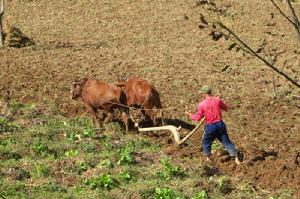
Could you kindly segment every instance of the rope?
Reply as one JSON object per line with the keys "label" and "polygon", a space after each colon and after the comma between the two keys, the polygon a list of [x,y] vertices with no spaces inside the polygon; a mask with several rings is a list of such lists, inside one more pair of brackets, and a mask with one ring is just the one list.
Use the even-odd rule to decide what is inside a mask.
{"label": "rope", "polygon": [[[141,109],[146,110],[152,110],[154,109],[150,109],[140,108],[129,106],[122,104],[114,102],[106,101],[104,102],[112,104],[123,107],[130,109],[137,110]],[[179,108],[177,108],[157,108],[160,110],[175,110]]]}
{"label": "rope", "polygon": [[[137,108],[138,107],[129,106],[119,103],[107,101],[105,101],[105,102],[119,106],[133,110],[133,111],[138,110],[153,110],[153,109]],[[179,108],[175,108],[169,107],[171,108],[157,108],[161,111],[168,110],[176,110]],[[223,94],[223,92],[222,92],[218,95],[217,96],[217,97],[221,98]],[[143,105],[145,103],[144,101]]]}

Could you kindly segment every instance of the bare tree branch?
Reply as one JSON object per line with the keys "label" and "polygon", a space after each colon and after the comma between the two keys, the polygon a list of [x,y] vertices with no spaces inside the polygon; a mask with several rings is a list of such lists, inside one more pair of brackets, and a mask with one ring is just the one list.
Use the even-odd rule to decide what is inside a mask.
{"label": "bare tree branch", "polygon": [[3,34],[3,30],[2,30],[3,28],[2,23],[4,11],[4,0],[0,0],[0,47],[2,47],[4,43]]}
{"label": "bare tree branch", "polygon": [[269,62],[264,58],[262,57],[257,53],[248,45],[237,36],[234,32],[221,22],[219,22],[218,25],[222,28],[229,32],[230,34],[231,35],[241,44],[253,55],[262,61],[269,67],[280,75],[284,77],[294,85],[300,88],[300,84],[295,80],[294,80],[289,76],[285,73],[279,70],[279,69]]}
{"label": "bare tree branch", "polygon": [[[222,32],[222,34],[231,40],[235,41],[236,44],[242,48],[244,52],[246,52],[255,57],[259,59],[263,62],[270,68],[277,73],[282,76],[294,85],[299,88],[300,88],[300,83],[298,83],[298,81],[293,79],[288,75],[280,70],[278,68],[261,56],[247,44],[242,40],[240,39],[238,35],[237,35],[229,28],[223,23],[222,24],[221,18],[218,12],[218,10],[216,4],[212,4],[213,7],[215,8],[218,22],[216,23],[221,29],[218,30]],[[215,26],[214,22],[212,25],[208,24],[210,26],[214,29],[219,29]],[[225,29],[228,33],[229,31],[229,35],[227,35],[224,32]],[[288,1],[290,0],[286,0]]]}
{"label": "bare tree branch", "polygon": [[291,23],[295,26],[296,25],[295,22],[290,19],[280,8],[274,1],[275,0],[270,0],[273,4],[278,10],[281,14],[282,15]]}
{"label": "bare tree branch", "polygon": [[290,1],[291,0],[287,0],[288,5],[293,18],[295,24],[294,26],[298,35],[299,39],[299,43],[300,41],[300,23],[294,10]]}

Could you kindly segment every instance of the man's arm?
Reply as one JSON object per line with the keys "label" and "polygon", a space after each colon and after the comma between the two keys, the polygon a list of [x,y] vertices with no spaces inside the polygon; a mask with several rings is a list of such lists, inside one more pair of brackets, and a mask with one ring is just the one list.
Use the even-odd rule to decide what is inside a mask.
{"label": "man's arm", "polygon": [[228,111],[229,107],[227,104],[225,104],[220,98],[220,108],[225,111]]}
{"label": "man's arm", "polygon": [[204,113],[202,108],[199,104],[198,106],[198,110],[197,113],[194,114],[190,113],[189,114],[190,119],[194,121],[201,121],[199,120],[203,117],[203,113]]}

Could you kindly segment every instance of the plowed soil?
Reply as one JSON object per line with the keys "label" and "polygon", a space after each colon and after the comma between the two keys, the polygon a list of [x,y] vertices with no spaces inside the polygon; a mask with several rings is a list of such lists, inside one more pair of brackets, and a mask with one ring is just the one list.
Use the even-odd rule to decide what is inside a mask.
{"label": "plowed soil", "polygon": [[[210,28],[199,29],[200,13],[207,15],[202,6],[196,7],[194,1],[145,0],[135,1],[128,0],[92,1],[70,1],[56,0],[55,3],[49,1],[9,0],[4,20],[4,32],[11,26],[16,26],[35,42],[34,46],[23,48],[12,48],[6,47],[0,49],[0,97],[7,101],[12,100],[39,103],[49,107],[54,114],[62,114],[69,117],[84,113],[83,104],[69,99],[69,89],[72,81],[79,78],[90,77],[113,83],[122,81],[132,76],[144,78],[155,84],[160,93],[164,107],[169,108],[165,112],[166,118],[187,121],[184,110],[195,110],[197,103],[200,99],[197,92],[203,84],[212,84],[216,94],[223,93],[222,98],[234,108],[224,115],[230,137],[244,155],[244,162],[239,166],[235,166],[232,162],[215,155],[216,165],[220,171],[238,179],[248,180],[265,190],[271,191],[287,188],[294,190],[296,195],[300,196],[300,101],[292,96],[299,95],[300,90],[275,73],[260,61],[241,50],[227,50],[233,42],[223,37],[217,41],[212,40]],[[217,5],[224,10],[223,18],[228,26],[253,48],[258,49],[262,47],[260,55],[270,60],[269,52],[276,52],[278,56],[275,65],[295,79],[299,79],[300,71],[299,42],[294,28],[279,12],[270,1],[237,1],[225,0]],[[202,132],[198,131],[189,141],[187,145],[175,149],[171,144],[166,144],[165,152],[180,159],[182,157],[203,158],[199,144]],[[288,16],[289,10],[284,2],[276,1]],[[300,14],[300,4],[294,4],[296,13]]]}

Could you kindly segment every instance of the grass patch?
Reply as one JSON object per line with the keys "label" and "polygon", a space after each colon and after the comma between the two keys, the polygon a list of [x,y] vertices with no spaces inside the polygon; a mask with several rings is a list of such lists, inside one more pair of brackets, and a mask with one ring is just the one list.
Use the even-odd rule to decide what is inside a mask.
{"label": "grass patch", "polygon": [[[254,197],[257,191],[247,183],[236,184],[236,188],[232,187],[234,183],[228,176],[212,177],[211,181],[203,175],[200,167],[195,170],[186,169],[188,164],[196,165],[199,161],[187,159],[183,162],[178,162],[178,159],[171,157],[166,158],[165,154],[161,152],[161,146],[151,138],[142,135],[131,133],[125,134],[117,123],[106,124],[104,131],[98,132],[92,127],[90,118],[86,117],[69,119],[59,115],[51,116],[41,113],[31,117],[29,125],[22,129],[21,133],[13,131],[4,134],[0,142],[0,164],[1,194],[8,198],[39,198],[43,197],[54,198],[93,198],[102,197],[113,198],[122,195],[126,198],[136,195],[141,198],[189,198],[198,199],[214,197],[231,197],[235,194],[242,197]],[[18,110],[34,110],[39,109],[33,106],[29,109],[27,105],[14,103],[12,112],[16,112],[15,118],[24,118]],[[203,184],[208,181],[213,184],[214,188],[201,191],[195,185],[196,181]],[[221,146],[218,142],[211,147],[215,150],[219,150]]]}

